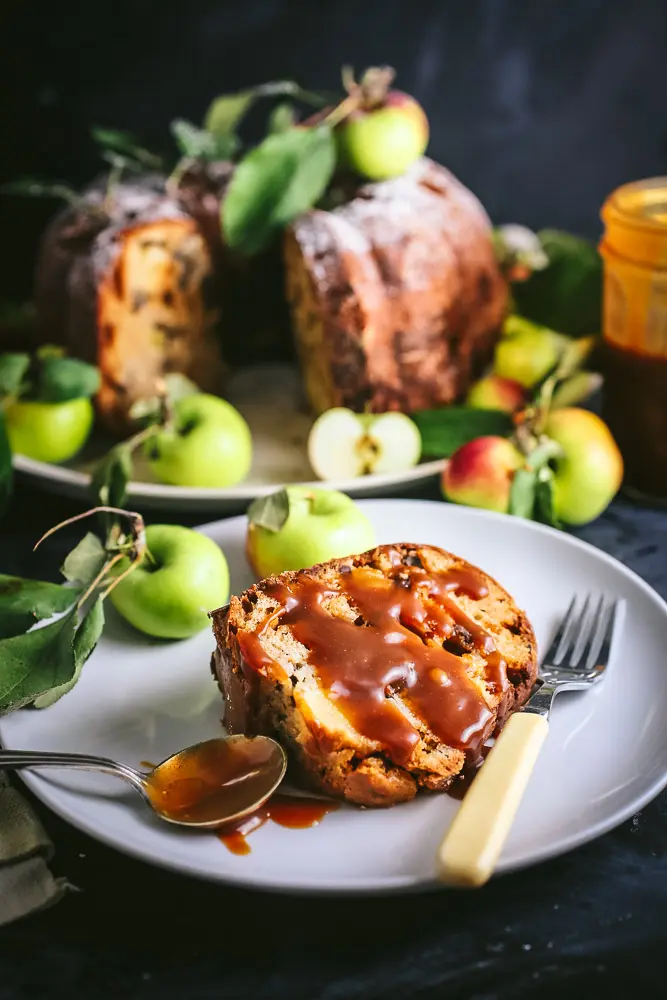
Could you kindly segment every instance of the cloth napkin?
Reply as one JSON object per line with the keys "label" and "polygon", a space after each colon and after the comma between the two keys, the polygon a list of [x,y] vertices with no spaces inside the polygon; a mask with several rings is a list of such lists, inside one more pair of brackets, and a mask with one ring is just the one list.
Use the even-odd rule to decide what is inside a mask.
{"label": "cloth napkin", "polygon": [[0,926],[41,910],[58,902],[71,887],[66,879],[54,877],[47,865],[53,855],[53,845],[37,817],[27,802],[0,772]]}

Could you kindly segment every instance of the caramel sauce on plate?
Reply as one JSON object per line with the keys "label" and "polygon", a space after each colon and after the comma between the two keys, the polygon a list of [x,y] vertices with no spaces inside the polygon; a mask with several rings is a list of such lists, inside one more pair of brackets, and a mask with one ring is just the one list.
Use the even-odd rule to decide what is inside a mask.
{"label": "caramel sauce on plate", "polygon": [[270,820],[281,826],[293,829],[304,829],[316,826],[328,812],[336,811],[339,803],[323,800],[288,796],[276,794],[256,812],[231,828],[224,828],[217,834],[220,840],[233,854],[246,855],[251,850],[247,840],[248,835]]}
{"label": "caramel sauce on plate", "polygon": [[[468,676],[462,653],[475,650],[487,660],[486,680],[503,692],[508,684],[506,665],[488,632],[457,606],[450,596],[456,592],[480,601],[489,591],[481,578],[471,570],[427,571],[420,565],[403,565],[396,556],[395,568],[388,576],[368,567],[343,567],[332,584],[305,575],[296,583],[271,582],[265,591],[279,606],[254,632],[239,635],[245,668],[251,675],[276,666],[261,644],[262,635],[273,624],[287,626],[295,639],[310,651],[312,667],[328,696],[361,734],[381,744],[396,763],[406,763],[420,735],[416,727],[401,709],[396,693],[442,742],[475,755],[491,733],[494,717],[477,685]],[[357,612],[357,618],[342,617],[335,605],[342,595]]]}

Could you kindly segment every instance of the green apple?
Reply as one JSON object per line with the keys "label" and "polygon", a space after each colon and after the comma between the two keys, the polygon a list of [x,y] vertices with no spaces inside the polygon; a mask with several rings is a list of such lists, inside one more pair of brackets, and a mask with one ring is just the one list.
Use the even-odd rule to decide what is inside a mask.
{"label": "green apple", "polygon": [[[229,571],[224,554],[212,539],[184,526],[154,524],[146,528],[147,551],[133,570],[110,591],[110,599],[121,615],[137,629],[151,636],[168,639],[188,638],[209,626],[208,612],[226,604],[229,597]],[[129,567],[125,560],[116,569],[117,576]]]}
{"label": "green apple", "polygon": [[405,414],[398,412],[390,412],[379,414],[358,414],[346,408],[338,407],[326,411],[317,418],[310,431],[308,442],[308,457],[315,474],[322,480],[356,477],[367,474],[397,473],[417,465],[421,455],[421,435],[415,423]]}
{"label": "green apple", "polygon": [[422,108],[414,98],[399,91],[390,91],[379,106],[370,108],[360,108],[352,113],[336,130],[340,160],[346,166],[367,179],[378,181],[394,177],[404,173],[424,152],[428,143],[429,133],[428,119]]}
{"label": "green apple", "polygon": [[94,417],[93,405],[88,397],[81,397],[72,400],[56,403],[27,400],[18,400],[8,405],[5,411],[7,434],[12,452],[37,460],[54,464],[67,461],[75,456],[85,444],[93,425]]}
{"label": "green apple", "polygon": [[350,497],[337,491],[295,486],[289,486],[275,494],[255,501],[248,510],[248,526],[246,549],[248,561],[259,578],[278,574],[287,570],[298,570],[337,557],[342,557],[366,551],[375,546],[375,531],[369,519]]}
{"label": "green apple", "polygon": [[562,456],[553,460],[554,478],[554,510],[558,519],[569,525],[582,525],[594,520],[604,511],[620,487],[623,475],[623,461],[619,449],[606,424],[592,412],[577,408],[563,408],[551,412],[545,428],[546,435],[562,448]]}
{"label": "green apple", "polygon": [[231,486],[243,480],[248,474],[252,458],[252,440],[248,425],[239,412],[228,402],[214,395],[195,393],[183,397],[175,402],[175,427],[161,430],[146,446],[149,463],[154,475],[163,482],[180,486],[207,488],[222,488]]}
{"label": "green apple", "polygon": [[558,334],[546,328],[537,326],[519,317],[511,317],[506,321],[504,334],[499,341],[496,347],[493,368],[496,375],[506,379],[510,379],[529,389],[536,385],[554,368],[560,357],[563,347],[563,338]]}

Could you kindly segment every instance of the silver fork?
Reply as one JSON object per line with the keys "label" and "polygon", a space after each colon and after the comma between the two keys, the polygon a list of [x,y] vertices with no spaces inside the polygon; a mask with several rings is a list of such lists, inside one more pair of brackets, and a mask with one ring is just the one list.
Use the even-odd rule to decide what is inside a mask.
{"label": "silver fork", "polygon": [[579,610],[577,598],[573,598],[544,657],[539,675],[526,705],[509,719],[475,779],[438,850],[436,864],[438,877],[448,884],[480,886],[489,879],[508,835],[529,778],[548,732],[548,719],[556,695],[566,691],[587,690],[602,680],[610,659],[620,603],[599,596],[592,611],[590,594]]}

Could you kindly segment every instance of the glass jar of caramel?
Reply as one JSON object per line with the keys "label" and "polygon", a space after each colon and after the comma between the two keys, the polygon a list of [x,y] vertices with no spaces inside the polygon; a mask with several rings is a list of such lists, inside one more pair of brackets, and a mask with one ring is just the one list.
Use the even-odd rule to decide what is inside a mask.
{"label": "glass jar of caramel", "polygon": [[601,214],[605,229],[599,249],[604,263],[603,323],[605,382],[603,414],[622,452],[625,465],[624,488],[639,499],[667,501],[667,176],[626,184],[612,193],[603,206]]}

